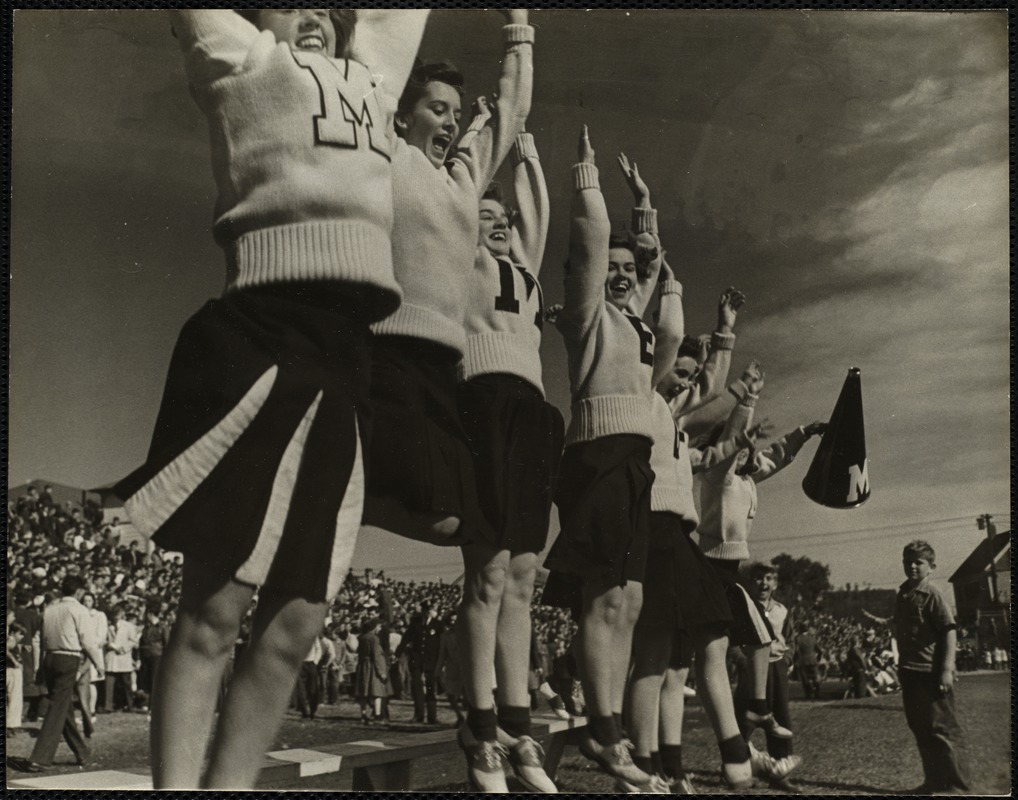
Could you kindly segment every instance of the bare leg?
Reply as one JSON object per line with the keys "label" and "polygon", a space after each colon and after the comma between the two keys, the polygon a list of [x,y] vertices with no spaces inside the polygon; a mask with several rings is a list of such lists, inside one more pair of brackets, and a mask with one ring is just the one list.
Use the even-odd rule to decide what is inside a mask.
{"label": "bare leg", "polygon": [[673,633],[667,628],[642,626],[635,631],[633,642],[633,670],[629,686],[629,725],[635,747],[634,755],[649,758],[651,753],[659,749],[659,710],[664,703],[662,686],[671,652]]}
{"label": "bare leg", "polygon": [[628,581],[622,589],[623,601],[623,608],[615,626],[613,647],[612,708],[613,713],[622,714],[626,685],[632,653],[633,635],[642,605],[642,583]]}
{"label": "bare leg", "polygon": [[300,666],[323,627],[327,603],[314,603],[298,598],[285,599],[262,594],[254,617],[251,642],[238,660],[217,726],[204,788],[213,789],[248,789],[254,786],[265,752],[275,737],[290,700]]}
{"label": "bare leg", "polygon": [[198,789],[209,734],[211,730],[222,673],[233,649],[241,621],[251,602],[254,588],[209,573],[195,561],[185,563],[181,602],[156,682],[151,712],[150,739],[154,789]]}
{"label": "bare leg", "polygon": [[682,728],[684,716],[685,686],[689,671],[687,667],[677,670],[668,668],[665,674],[664,680],[660,695],[660,742],[664,744],[677,745],[682,744]]}
{"label": "bare leg", "polygon": [[734,704],[725,661],[728,647],[728,637],[718,632],[707,628],[695,628],[691,633],[695,649],[695,664],[698,692],[717,740],[722,742],[741,733],[735,715]]}
{"label": "bare leg", "polygon": [[497,679],[497,699],[500,706],[529,706],[528,674],[530,659],[531,631],[531,608],[537,565],[537,555],[533,553],[518,553],[511,555],[505,577],[505,587],[497,623],[497,640],[495,663]]}
{"label": "bare leg", "polygon": [[769,644],[755,647],[743,647],[749,662],[749,668],[746,672],[750,682],[748,696],[757,700],[766,700],[766,693],[770,648]]}
{"label": "bare leg", "polygon": [[[474,709],[489,709],[493,707],[493,680],[499,615],[506,583],[506,573],[510,562],[508,550],[497,551],[484,543],[466,545],[461,549],[465,568],[463,601],[461,605],[460,626],[462,637],[460,648],[464,695],[469,706]],[[530,649],[528,637],[526,649]]]}
{"label": "bare leg", "polygon": [[576,653],[588,716],[602,717],[611,715],[613,711],[613,691],[615,664],[616,632],[624,607],[623,587],[615,585],[606,585],[588,581],[583,587],[583,611],[577,636]]}

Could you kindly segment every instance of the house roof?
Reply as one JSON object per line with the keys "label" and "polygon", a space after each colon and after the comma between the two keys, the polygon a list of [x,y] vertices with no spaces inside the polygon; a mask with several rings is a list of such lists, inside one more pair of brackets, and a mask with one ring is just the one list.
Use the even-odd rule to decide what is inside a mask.
{"label": "house roof", "polygon": [[991,563],[995,563],[999,557],[1010,544],[1011,535],[1009,530],[998,534],[992,539],[982,539],[972,552],[951,576],[948,580],[953,583],[963,582],[986,573]]}

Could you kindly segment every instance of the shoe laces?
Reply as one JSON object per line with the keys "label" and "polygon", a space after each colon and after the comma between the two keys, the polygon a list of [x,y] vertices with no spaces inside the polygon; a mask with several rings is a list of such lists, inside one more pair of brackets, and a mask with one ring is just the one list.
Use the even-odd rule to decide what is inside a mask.
{"label": "shoe laces", "polygon": [[630,748],[623,742],[619,742],[609,747],[606,755],[610,761],[618,766],[628,766],[633,764],[632,758],[630,752]]}
{"label": "shoe laces", "polygon": [[520,763],[529,766],[543,766],[544,755],[544,751],[541,745],[530,736],[521,736],[512,749]]}
{"label": "shoe laces", "polygon": [[476,765],[481,766],[487,771],[495,771],[501,769],[503,760],[508,754],[508,749],[502,744],[495,742],[486,742],[480,742],[475,755],[475,765],[478,760],[484,763]]}

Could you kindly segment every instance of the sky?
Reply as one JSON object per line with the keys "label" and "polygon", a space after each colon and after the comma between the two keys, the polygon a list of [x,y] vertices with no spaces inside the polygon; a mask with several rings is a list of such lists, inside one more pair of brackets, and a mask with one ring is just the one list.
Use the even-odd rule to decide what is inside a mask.
{"label": "sky", "polygon": [[[975,516],[992,513],[1000,531],[1010,529],[1007,19],[1004,12],[731,10],[621,11],[532,11],[537,31],[534,104],[528,123],[541,153],[552,202],[551,229],[541,279],[547,303],[560,302],[568,232],[569,178],[579,126],[588,123],[613,221],[625,222],[631,199],[613,159],[621,149],[638,162],[658,207],[663,242],[683,287],[688,333],[712,330],[719,291],[734,284],[749,298],[738,319],[733,376],[753,357],[762,363],[768,380],[758,411],[780,433],[830,414],[849,367],[861,368],[871,499],[857,510],[830,510],[806,499],[800,484],[817,445],[811,441],[788,469],[763,484],[749,544],[754,558],[768,560],[782,551],[827,563],[834,583],[893,587],[900,581],[900,549],[911,538],[925,536],[938,551],[938,582],[947,578],[978,542]],[[179,52],[162,11],[16,11],[14,30],[10,309],[9,486],[37,478],[90,488],[115,481],[141,463],[146,453],[174,340],[185,319],[224,286],[224,261],[210,234],[214,196],[205,123],[187,92]],[[496,86],[501,52],[498,11],[434,11],[420,51],[425,60],[450,59],[467,74],[468,101]],[[458,553],[378,533],[360,538],[354,562],[401,578],[452,579],[462,572]],[[541,347],[548,398],[568,416],[568,385],[562,340],[549,328]]]}

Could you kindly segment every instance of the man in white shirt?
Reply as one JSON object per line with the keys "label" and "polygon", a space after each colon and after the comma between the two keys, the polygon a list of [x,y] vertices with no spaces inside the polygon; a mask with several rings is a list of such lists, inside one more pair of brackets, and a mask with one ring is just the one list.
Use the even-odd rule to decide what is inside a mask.
{"label": "man in white shirt", "polygon": [[93,625],[86,609],[80,602],[86,587],[86,580],[78,575],[67,575],[61,585],[62,597],[45,608],[43,618],[42,641],[44,650],[43,667],[50,700],[50,706],[29,760],[20,766],[24,771],[37,773],[45,771],[52,763],[61,734],[72,751],[80,767],[88,764],[90,752],[76,724],[73,707],[73,698],[82,655],[86,656],[102,676],[104,669],[102,654],[94,642]]}

